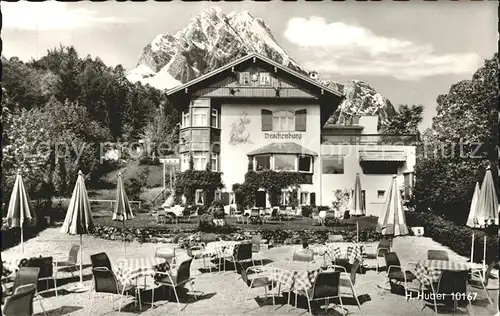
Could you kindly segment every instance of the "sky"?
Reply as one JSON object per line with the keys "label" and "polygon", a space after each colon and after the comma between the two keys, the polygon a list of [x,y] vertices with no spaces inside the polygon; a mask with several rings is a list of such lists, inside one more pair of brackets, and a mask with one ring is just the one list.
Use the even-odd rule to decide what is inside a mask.
{"label": "sky", "polygon": [[64,3],[51,1],[42,3],[19,2],[15,3],[0,2],[3,18],[3,27],[2,31],[3,49],[2,55],[8,58],[16,56],[23,60],[42,57],[49,49],[63,45],[73,45],[82,56],[98,57],[110,66],[120,64],[129,69],[135,67],[143,48],[159,34],[174,34],[187,25],[188,21],[204,10],[215,5],[225,13],[236,11],[247,11],[254,17],[263,19],[270,28],[276,40],[295,61],[304,68],[317,71],[322,79],[333,80],[344,84],[350,80],[364,80],[396,106],[400,104],[422,104],[424,108],[424,121],[420,127],[421,131],[432,125],[432,118],[436,113],[436,99],[438,95],[447,93],[451,85],[461,80],[470,79],[486,58],[491,58],[498,48],[497,17],[498,4],[494,1],[447,1],[425,2],[421,1],[399,2],[390,1],[374,2],[282,2],[276,1],[268,3],[246,1],[238,3],[182,2],[108,2],[94,3],[90,2]]}

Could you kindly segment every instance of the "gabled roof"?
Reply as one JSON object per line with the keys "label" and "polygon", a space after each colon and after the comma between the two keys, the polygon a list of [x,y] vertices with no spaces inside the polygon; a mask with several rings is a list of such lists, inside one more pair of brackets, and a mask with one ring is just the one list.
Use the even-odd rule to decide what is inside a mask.
{"label": "gabled roof", "polygon": [[247,156],[253,156],[263,154],[298,154],[303,155],[318,156],[318,154],[306,148],[305,148],[298,144],[293,142],[284,142],[282,143],[272,143],[268,145],[259,148],[248,153],[247,152]]}
{"label": "gabled roof", "polygon": [[257,58],[264,62],[269,64],[277,68],[313,85],[323,90],[339,97],[343,97],[343,94],[337,91],[325,86],[314,80],[304,75],[293,70],[288,67],[274,61],[260,54],[254,52],[245,56],[223,66],[208,73],[179,86],[173,88],[167,91],[167,95],[171,95],[175,93],[191,86],[213,76],[231,68],[252,58]]}

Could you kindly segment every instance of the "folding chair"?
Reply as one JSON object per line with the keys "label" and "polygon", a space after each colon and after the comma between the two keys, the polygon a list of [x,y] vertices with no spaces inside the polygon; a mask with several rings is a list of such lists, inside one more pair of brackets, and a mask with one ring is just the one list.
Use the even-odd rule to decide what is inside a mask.
{"label": "folding chair", "polygon": [[343,306],[342,299],[339,289],[340,283],[340,272],[320,272],[316,277],[316,278],[311,289],[305,290],[299,290],[298,294],[307,298],[308,302],[308,310],[312,315],[311,301],[320,300],[325,300],[325,312],[327,312],[329,304],[329,299],[334,298],[338,298],[342,309],[345,310]]}
{"label": "folding chair", "polygon": [[453,310],[456,311],[458,306],[458,301],[460,297],[457,298],[457,293],[459,293],[467,298],[469,305],[472,305],[467,288],[467,271],[455,271],[443,270],[441,273],[436,289],[431,281],[429,286],[433,295],[432,296],[432,300],[428,300],[424,299],[424,305],[422,311],[427,306],[433,306],[436,316],[438,313],[437,306],[449,306],[451,301],[453,304]]}
{"label": "folding chair", "polygon": [[[138,295],[138,298],[140,309],[142,309],[141,303],[140,292],[136,287],[130,284],[122,284],[118,282],[115,275],[111,270],[106,267],[96,267],[92,269],[94,282],[93,289],[95,291],[91,291],[91,302],[89,305],[89,316],[92,314],[92,309],[96,292],[97,293],[105,293],[117,295],[120,295],[119,311],[117,312],[121,313],[121,310],[123,299],[124,294],[130,292],[131,290],[135,290],[134,303]],[[113,297],[112,304],[112,308],[114,311],[114,295]]]}
{"label": "folding chair", "polygon": [[40,304],[40,305],[45,316],[46,313],[42,303],[42,298],[36,291],[37,287],[40,268],[36,267],[20,267],[15,276],[11,292],[4,292],[3,295],[13,295],[20,286],[32,284],[35,288],[35,296]]}
{"label": "folding chair", "polygon": [[35,286],[32,284],[26,284],[18,287],[12,296],[6,298],[5,304],[3,310],[3,315],[8,316],[33,316],[33,301],[36,290]]}
{"label": "folding chair", "polygon": [[100,267],[104,267],[112,271],[111,264],[109,258],[105,252],[101,252],[90,256],[92,265],[93,268]]}
{"label": "folding chair", "polygon": [[[255,273],[256,275],[250,279],[248,272],[251,271],[255,271],[253,267],[249,267],[245,270],[242,264],[239,261],[238,263],[240,266],[241,278],[245,283],[248,288],[248,292],[244,300],[245,302],[248,298],[252,289],[257,288],[264,287],[265,292],[265,296],[267,299],[268,290],[272,290],[276,283],[270,278],[268,273]],[[275,304],[275,296],[273,293],[273,307]]]}
{"label": "folding chair", "polygon": [[390,252],[385,254],[386,267],[386,271],[389,285],[392,279],[399,283],[404,282],[405,297],[408,297],[407,292],[407,283],[412,281],[416,279],[416,276],[412,272],[407,270],[403,270],[399,258],[395,252]]}
{"label": "folding chair", "polygon": [[[181,307],[178,295],[177,288],[189,284],[193,292],[195,299],[198,299],[194,293],[194,279],[190,275],[190,269],[193,259],[191,258],[182,262],[181,262],[175,274],[172,273],[172,271],[166,272],[161,272],[157,271],[155,275],[155,285],[163,285],[172,288],[173,290],[179,307]],[[152,298],[152,308],[154,305],[154,289],[153,287]]]}
{"label": "folding chair", "polygon": [[301,249],[303,250],[296,251],[294,252],[293,257],[293,261],[298,261],[307,262],[314,261],[314,251],[311,249]]}
{"label": "folding chair", "polygon": [[[47,285],[47,289],[43,291],[37,293],[44,293],[48,291],[55,291],[55,296],[58,297],[57,290],[57,279],[54,273],[56,267],[52,257],[40,257],[36,258],[32,258],[28,260],[27,267],[35,267],[39,268],[38,280],[46,280]],[[53,280],[54,284],[54,288],[49,290],[48,286],[49,282],[48,284],[49,279]]]}
{"label": "folding chair", "polygon": [[[72,268],[76,268],[80,247],[80,246],[76,244],[71,246],[71,248],[67,257],[62,256],[54,256],[55,262],[54,262],[56,269],[56,271],[62,269],[71,267]],[[69,271],[72,273],[72,277],[74,277],[73,269]]]}
{"label": "folding chair", "polygon": [[443,250],[428,250],[427,253],[428,260],[438,260],[449,261],[449,257],[447,252]]}
{"label": "folding chair", "polygon": [[492,271],[494,267],[499,265],[500,263],[499,261],[496,261],[490,264],[485,272],[483,277],[482,272],[477,270],[472,272],[472,278],[468,282],[470,286],[476,289],[483,289],[487,296],[489,304],[493,304],[493,300],[488,291],[498,291],[499,287],[498,282],[498,278],[496,284],[489,286],[488,285],[492,275]]}

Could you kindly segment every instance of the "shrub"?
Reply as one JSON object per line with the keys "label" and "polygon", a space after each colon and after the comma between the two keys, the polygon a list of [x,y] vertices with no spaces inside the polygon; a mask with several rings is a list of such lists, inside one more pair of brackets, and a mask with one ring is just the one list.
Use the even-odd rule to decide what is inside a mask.
{"label": "shrub", "polygon": [[[459,225],[443,218],[430,212],[415,212],[407,211],[406,216],[408,226],[419,226],[424,227],[424,236],[429,237],[438,242],[448,247],[460,255],[470,257],[471,250],[472,234],[475,233],[474,258],[474,262],[482,262],[483,258],[483,240],[486,233],[479,230],[475,230],[464,225]],[[489,235],[487,242],[487,255],[486,260],[488,264],[498,259],[498,250],[499,244],[497,235]]]}
{"label": "shrub", "polygon": [[312,212],[312,208],[313,207],[305,205],[307,206],[302,206],[301,208],[302,216],[305,217],[310,217],[310,216]]}

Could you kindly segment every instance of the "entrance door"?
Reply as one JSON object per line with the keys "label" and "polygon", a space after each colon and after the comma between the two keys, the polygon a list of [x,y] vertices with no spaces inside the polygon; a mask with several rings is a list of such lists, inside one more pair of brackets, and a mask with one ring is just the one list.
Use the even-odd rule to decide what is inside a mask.
{"label": "entrance door", "polygon": [[256,191],[256,207],[260,207],[265,208],[266,206],[266,192],[264,191]]}

